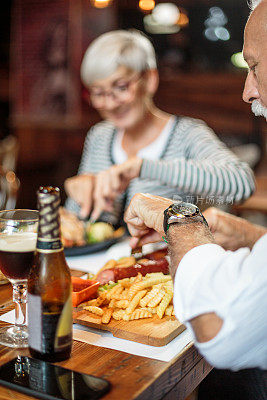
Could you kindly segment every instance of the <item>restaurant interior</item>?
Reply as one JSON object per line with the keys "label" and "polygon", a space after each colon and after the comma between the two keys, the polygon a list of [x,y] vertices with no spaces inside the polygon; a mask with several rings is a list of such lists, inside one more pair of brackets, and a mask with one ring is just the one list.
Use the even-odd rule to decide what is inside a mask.
{"label": "restaurant interior", "polygon": [[[155,104],[162,110],[174,115],[180,115],[204,120],[224,143],[243,161],[247,162],[255,174],[256,191],[250,198],[240,203],[230,205],[227,211],[267,227],[267,128],[265,118],[257,117],[251,112],[251,107],[242,100],[242,92],[247,72],[247,66],[242,55],[243,33],[249,12],[246,0],[35,0],[10,0],[1,3],[0,26],[0,115],[1,209],[16,208],[36,209],[36,193],[39,186],[56,186],[60,188],[62,203],[67,199],[64,187],[65,180],[77,174],[85,138],[89,128],[102,119],[91,103],[89,93],[81,81],[80,74],[81,61],[89,44],[103,33],[118,29],[138,29],[151,40],[156,52],[159,74],[159,86],[155,96]],[[227,381],[228,389],[236,382],[225,372],[210,377],[197,396],[199,388],[181,398],[206,400],[210,390],[220,391]],[[204,209],[215,203],[209,202],[198,206]],[[170,400],[176,397],[163,397]]]}
{"label": "restaurant interior", "polygon": [[[266,191],[266,145],[264,139],[265,123],[263,118],[256,118],[250,111],[250,107],[242,101],[241,95],[246,73],[241,57],[244,27],[248,13],[247,4],[242,0],[235,1],[187,0],[173,1],[180,11],[178,23],[170,28],[150,23],[152,12],[148,3],[135,0],[109,1],[21,1],[3,2],[1,16],[1,94],[0,128],[1,141],[9,136],[16,137],[17,155],[14,168],[21,185],[17,195],[17,207],[35,207],[37,186],[41,184],[57,185],[61,188],[64,200],[63,182],[66,178],[76,174],[86,133],[90,127],[101,119],[96,111],[88,104],[87,93],[80,80],[79,69],[84,51],[92,40],[104,32],[115,29],[139,29],[149,37],[156,49],[160,78],[159,88],[156,94],[156,105],[170,113],[203,119],[227,145],[232,148],[245,160],[249,162],[259,179],[259,191]],[[65,41],[59,45],[66,58],[57,68],[70,78],[64,90],[58,86],[58,93],[49,92],[50,99],[42,99],[46,77],[49,73],[49,61],[44,58],[52,44],[57,24],[64,31]],[[57,104],[51,106],[52,97]]]}

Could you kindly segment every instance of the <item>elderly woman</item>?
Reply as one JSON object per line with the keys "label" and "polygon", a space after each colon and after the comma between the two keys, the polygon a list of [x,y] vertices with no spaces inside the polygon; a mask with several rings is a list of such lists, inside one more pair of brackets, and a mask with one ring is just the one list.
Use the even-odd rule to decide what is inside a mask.
{"label": "elderly woman", "polygon": [[121,217],[132,196],[139,191],[171,198],[178,195],[185,200],[199,196],[203,198],[209,196],[217,197],[222,202],[226,200],[240,201],[249,197],[254,189],[253,174],[247,164],[241,161],[218,139],[214,133],[203,121],[182,116],[171,115],[157,108],[153,102],[153,98],[158,86],[158,75],[155,54],[152,44],[144,35],[136,31],[127,31],[119,30],[103,34],[90,45],[85,54],[81,68],[81,79],[89,91],[92,104],[104,120],[91,128],[86,138],[78,175],[66,180],[65,188],[69,198],[66,205],[70,210],[79,212],[81,217],[87,217],[90,213],[93,219],[98,218],[103,211],[108,213],[107,218],[114,223]]}

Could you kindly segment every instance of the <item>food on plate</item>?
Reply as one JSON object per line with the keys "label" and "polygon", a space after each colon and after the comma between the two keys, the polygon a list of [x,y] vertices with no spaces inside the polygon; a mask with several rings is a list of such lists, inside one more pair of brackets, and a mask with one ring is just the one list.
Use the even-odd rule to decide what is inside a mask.
{"label": "food on plate", "polygon": [[88,222],[86,223],[82,221],[73,213],[69,211],[62,206],[60,209],[61,235],[62,242],[64,247],[85,246],[83,245],[90,244],[98,243],[113,238],[117,238],[121,237],[125,232],[125,228],[121,227],[116,230],[114,230],[113,226],[107,223],[103,222],[98,222],[91,224]]}
{"label": "food on plate", "polygon": [[166,247],[160,249],[145,255],[146,258],[152,260],[158,260],[166,256],[168,252],[168,248]]}
{"label": "food on plate", "polygon": [[60,206],[60,213],[61,235],[61,239],[64,247],[80,246],[86,244],[84,232],[84,226],[83,222],[78,219],[76,215],[70,212],[66,209]]}
{"label": "food on plate", "polygon": [[96,296],[98,287],[99,287],[99,282],[98,282],[94,280],[88,280],[90,279],[85,280],[77,277],[73,277],[71,278],[72,282],[72,302],[74,307],[76,307],[81,303],[88,300],[93,297]]}
{"label": "food on plate", "polygon": [[89,243],[97,243],[112,238],[114,234],[114,229],[110,224],[103,222],[97,222],[93,224],[88,223],[86,227],[86,231],[87,241]]}
{"label": "food on plate", "polygon": [[122,237],[125,233],[125,228],[121,226],[122,227],[120,227],[113,232],[113,236],[114,238],[118,238]]}
{"label": "food on plate", "polygon": [[96,278],[101,284],[105,284],[111,281],[116,282],[121,279],[137,276],[139,272],[144,276],[149,273],[157,272],[161,272],[164,274],[169,274],[169,266],[168,262],[165,257],[160,258],[156,260],[154,259],[149,259],[147,254],[147,258],[141,259],[137,261],[133,256],[129,257],[124,257],[117,261],[113,260],[109,260],[99,272],[97,273]]}
{"label": "food on plate", "polygon": [[99,319],[100,317],[102,324],[108,324],[111,319],[127,321],[153,317],[155,313],[160,319],[165,315],[170,316],[174,315],[172,300],[173,298],[173,285],[171,277],[169,274],[169,265],[166,257],[167,249],[161,249],[152,253],[146,254],[145,258],[137,259],[133,256],[123,257],[118,260],[111,259],[104,265],[94,278],[100,284],[94,298],[79,305],[82,308]]}
{"label": "food on plate", "polygon": [[85,310],[97,316],[101,316],[101,323],[108,324],[111,319],[127,321],[135,320],[145,318],[151,318],[156,314],[158,318],[162,319],[165,315],[170,316],[174,315],[172,300],[173,300],[173,283],[170,275],[165,275],[162,272],[147,274],[143,277],[141,273],[134,277],[121,279],[116,283],[112,283],[99,287],[98,292],[98,297],[80,305]]}

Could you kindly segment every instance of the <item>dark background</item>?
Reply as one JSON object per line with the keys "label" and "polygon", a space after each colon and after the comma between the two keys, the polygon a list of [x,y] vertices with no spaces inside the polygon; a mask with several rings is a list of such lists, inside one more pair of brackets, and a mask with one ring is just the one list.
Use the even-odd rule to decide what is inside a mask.
{"label": "dark background", "polygon": [[[100,119],[97,113],[86,103],[79,76],[80,63],[84,52],[91,41],[100,34],[111,29],[120,29],[136,28],[144,31],[143,21],[144,13],[139,9],[137,0],[114,0],[110,7],[103,9],[96,9],[86,0],[15,0],[2,2],[0,21],[0,140],[12,133],[19,139],[19,156],[16,171],[21,183],[17,206],[22,207],[36,207],[35,193],[39,185],[58,185],[62,190],[62,197],[65,198],[63,187],[64,180],[77,172],[84,139],[89,127]],[[265,121],[261,118],[256,119],[252,114],[249,106],[242,101],[241,94],[247,71],[233,67],[230,59],[232,54],[242,50],[243,29],[249,13],[246,0],[180,0],[174,2],[189,16],[189,25],[174,34],[148,34],[154,45],[157,53],[160,75],[160,85],[155,102],[163,109],[171,113],[191,116],[205,120],[228,145],[232,146],[244,143],[257,143],[262,151],[262,159],[264,159],[263,132],[266,127]],[[64,105],[54,114],[44,109],[37,109],[31,95],[33,86],[39,82],[41,88],[46,86],[46,71],[42,63],[41,52],[46,32],[55,32],[53,25],[57,21],[63,21],[66,27],[66,59],[61,67],[70,79],[65,86],[66,91],[54,97],[57,102]],[[204,37],[205,21],[209,14],[209,9],[214,6],[221,7],[228,19],[226,26],[230,34],[230,40],[213,42]]]}

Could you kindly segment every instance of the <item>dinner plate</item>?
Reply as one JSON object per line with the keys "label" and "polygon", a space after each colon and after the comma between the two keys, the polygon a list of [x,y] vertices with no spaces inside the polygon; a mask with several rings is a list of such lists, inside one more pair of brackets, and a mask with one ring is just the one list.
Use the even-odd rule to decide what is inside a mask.
{"label": "dinner plate", "polygon": [[117,238],[112,238],[105,241],[100,242],[92,244],[88,244],[81,246],[65,247],[64,250],[65,256],[69,257],[90,254],[102,251],[108,248],[117,243],[126,237],[127,235],[125,232],[123,235]]}
{"label": "dinner plate", "polygon": [[111,259],[117,260],[122,257],[127,257],[131,255],[131,248],[129,244],[129,240],[125,240],[125,241],[118,243],[117,243],[113,245],[106,251],[105,256],[106,261],[110,260]]}

